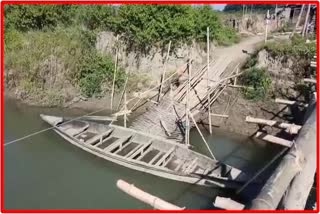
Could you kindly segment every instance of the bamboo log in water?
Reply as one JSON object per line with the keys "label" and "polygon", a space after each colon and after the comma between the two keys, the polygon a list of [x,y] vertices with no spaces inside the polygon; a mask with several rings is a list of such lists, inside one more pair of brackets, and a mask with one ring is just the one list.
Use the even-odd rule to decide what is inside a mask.
{"label": "bamboo log in water", "polygon": [[122,180],[118,180],[117,183],[117,187],[129,195],[147,204],[148,204],[156,209],[163,210],[183,210],[184,208],[179,207],[175,205],[165,201],[142,190],[136,187],[132,184],[130,184]]}
{"label": "bamboo log in water", "polygon": [[228,198],[217,196],[214,203],[214,206],[222,209],[229,210],[243,210],[245,206],[246,205],[244,205],[229,198]]}

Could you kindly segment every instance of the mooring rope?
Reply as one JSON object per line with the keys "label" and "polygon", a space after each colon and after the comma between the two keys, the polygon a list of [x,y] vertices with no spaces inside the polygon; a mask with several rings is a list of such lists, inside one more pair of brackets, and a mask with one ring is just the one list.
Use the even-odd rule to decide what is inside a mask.
{"label": "mooring rope", "polygon": [[[4,142],[4,146],[7,146],[16,142],[18,142],[22,140],[26,139],[32,136],[45,132],[50,130],[56,128],[56,126],[54,126],[44,129],[38,131],[22,137],[5,143]],[[71,122],[82,118],[86,116],[90,116],[91,115],[102,111],[107,109],[109,107],[105,107],[103,108],[98,110],[81,116],[74,118],[65,122],[64,124],[66,124]]]}

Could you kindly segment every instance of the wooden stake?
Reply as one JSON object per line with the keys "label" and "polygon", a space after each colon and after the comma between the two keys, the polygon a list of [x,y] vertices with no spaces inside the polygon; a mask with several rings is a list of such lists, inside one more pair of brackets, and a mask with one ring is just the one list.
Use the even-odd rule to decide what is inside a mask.
{"label": "wooden stake", "polygon": [[163,87],[163,83],[165,78],[166,70],[166,64],[169,57],[171,45],[171,41],[170,40],[168,47],[168,49],[166,57],[164,64],[164,69],[162,74],[160,87],[159,92],[159,93],[158,97],[157,102],[159,102],[161,97]]}
{"label": "wooden stake", "polygon": [[210,92],[209,94],[208,92],[210,89],[210,85],[209,78],[210,80],[209,73],[209,68],[210,60],[209,55],[210,50],[209,43],[210,43],[209,36],[209,27],[207,27],[207,92],[208,94],[207,97],[209,105],[208,106],[208,113],[209,127],[209,131],[211,135],[212,133],[212,125],[211,118],[210,113],[211,115],[210,98]]}
{"label": "wooden stake", "polygon": [[201,131],[198,126],[193,116],[189,110],[188,113],[188,114],[192,120],[194,124],[197,129],[197,130],[199,133],[201,137],[208,149],[208,150],[210,153],[213,159],[216,160],[216,159],[211,150]]}
{"label": "wooden stake", "polygon": [[118,54],[118,43],[119,35],[117,35],[116,40],[116,55],[115,66],[113,78],[112,90],[111,94],[111,98],[110,107],[112,111],[113,108],[114,92],[115,88],[115,83],[117,70]]}

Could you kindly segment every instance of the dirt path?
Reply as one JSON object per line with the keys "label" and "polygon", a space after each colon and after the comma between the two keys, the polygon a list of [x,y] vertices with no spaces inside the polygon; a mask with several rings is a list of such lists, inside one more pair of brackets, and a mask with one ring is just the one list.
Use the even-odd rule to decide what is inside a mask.
{"label": "dirt path", "polygon": [[[237,64],[244,63],[249,56],[250,53],[253,53],[258,43],[263,41],[263,36],[253,36],[255,37],[246,38],[238,44],[228,47],[217,48],[212,51],[214,62],[210,67],[209,78],[216,81],[211,81],[210,87],[215,87],[218,83],[219,79],[225,77],[225,73],[234,69]],[[164,137],[168,137],[164,130],[165,128],[176,137],[179,132],[176,122],[176,114],[172,106],[172,102],[168,96],[167,96],[161,100],[160,104],[151,106],[149,110],[132,122],[132,128]],[[190,93],[189,99],[190,101],[190,109],[198,109],[197,104],[206,98],[207,88],[207,79],[205,76]],[[182,91],[180,86],[173,92],[175,101],[175,107],[178,114],[182,117],[185,111],[185,102],[186,104],[185,96],[181,99],[178,100],[179,94],[185,94],[186,86]],[[192,71],[195,72],[198,68],[193,68]],[[243,53],[244,49],[247,53]],[[179,140],[183,139],[180,136]],[[203,75],[206,75],[205,71]]]}

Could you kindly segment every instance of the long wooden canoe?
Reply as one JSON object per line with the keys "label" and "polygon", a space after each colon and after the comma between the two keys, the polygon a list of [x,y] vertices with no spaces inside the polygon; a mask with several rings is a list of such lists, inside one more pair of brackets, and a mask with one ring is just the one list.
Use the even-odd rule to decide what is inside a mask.
{"label": "long wooden canoe", "polygon": [[87,117],[79,119],[66,118],[46,115],[40,115],[42,119],[54,127],[54,130],[66,140],[82,149],[95,155],[115,163],[132,169],[151,174],[161,177],[178,181],[207,186],[217,186],[225,188],[237,188],[249,178],[240,170],[212,159],[189,149],[185,146],[170,140],[140,132],[132,129],[110,124],[111,120],[105,117]]}

